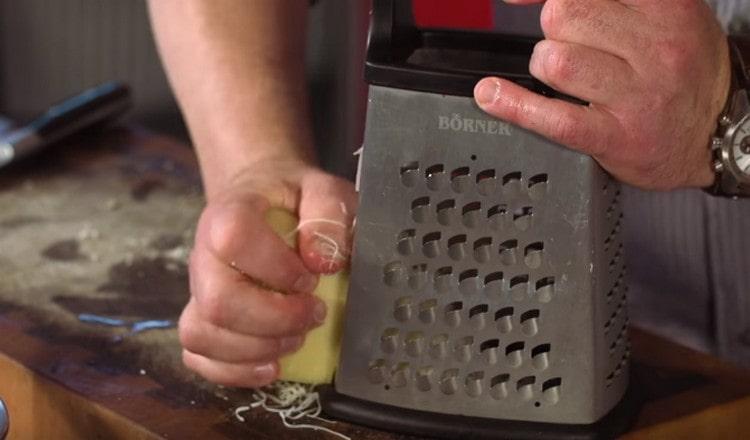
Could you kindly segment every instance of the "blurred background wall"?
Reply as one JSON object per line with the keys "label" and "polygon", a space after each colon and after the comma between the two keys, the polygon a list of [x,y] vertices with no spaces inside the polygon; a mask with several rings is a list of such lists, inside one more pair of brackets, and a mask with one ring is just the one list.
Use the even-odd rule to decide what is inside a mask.
{"label": "blurred background wall", "polygon": [[[45,109],[51,104],[95,84],[113,79],[125,81],[133,88],[136,104],[130,119],[151,129],[187,138],[180,116],[161,67],[150,30],[145,1],[141,0],[0,0],[0,113],[17,120],[25,120]],[[355,166],[350,152],[360,143],[365,90],[361,78],[362,59],[369,6],[367,1],[325,0],[312,8],[310,17],[309,78],[314,100],[313,112],[319,149],[326,167],[340,174],[351,175]]]}

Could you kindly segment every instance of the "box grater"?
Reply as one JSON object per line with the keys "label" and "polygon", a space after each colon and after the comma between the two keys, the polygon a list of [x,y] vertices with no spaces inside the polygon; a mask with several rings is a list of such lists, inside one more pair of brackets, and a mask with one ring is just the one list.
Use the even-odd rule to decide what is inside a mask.
{"label": "box grater", "polygon": [[482,438],[583,438],[611,434],[622,428],[626,405],[619,405],[627,390],[629,353],[621,231],[620,188],[591,158],[569,150],[525,130],[491,118],[478,109],[471,96],[474,83],[485,74],[502,75],[548,95],[551,91],[534,82],[528,74],[528,59],[535,42],[523,37],[416,29],[398,1],[375,1],[368,53],[367,77],[370,84],[367,123],[358,185],[360,196],[341,356],[333,389],[324,394],[327,413],[368,425],[431,436]]}

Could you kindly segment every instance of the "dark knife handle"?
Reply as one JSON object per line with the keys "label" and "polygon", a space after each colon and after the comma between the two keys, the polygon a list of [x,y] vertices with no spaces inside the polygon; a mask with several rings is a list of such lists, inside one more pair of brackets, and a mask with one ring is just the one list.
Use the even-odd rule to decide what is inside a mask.
{"label": "dark knife handle", "polygon": [[102,122],[112,119],[128,110],[132,105],[132,99],[129,87],[122,83],[113,81],[94,87],[51,107],[42,115],[26,126],[43,140],[45,144],[53,143],[73,134]]}

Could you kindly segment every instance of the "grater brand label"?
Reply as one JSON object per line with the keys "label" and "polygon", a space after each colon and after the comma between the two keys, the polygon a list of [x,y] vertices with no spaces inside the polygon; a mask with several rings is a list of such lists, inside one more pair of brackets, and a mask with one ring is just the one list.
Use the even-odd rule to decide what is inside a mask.
{"label": "grater brand label", "polygon": [[450,116],[438,115],[438,130],[460,132],[479,133],[491,135],[511,136],[511,128],[509,124],[501,121],[470,118],[463,117],[459,114],[454,114]]}

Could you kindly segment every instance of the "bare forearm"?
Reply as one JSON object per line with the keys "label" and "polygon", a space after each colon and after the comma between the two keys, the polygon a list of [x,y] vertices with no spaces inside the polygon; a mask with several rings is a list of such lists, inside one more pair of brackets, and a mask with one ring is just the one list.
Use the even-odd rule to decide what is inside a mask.
{"label": "bare forearm", "polygon": [[307,2],[302,0],[150,0],[149,5],[155,34],[169,77],[185,116],[198,152],[208,195],[221,190],[236,175],[257,161],[279,158],[305,161],[313,161],[304,72],[304,60]]}

